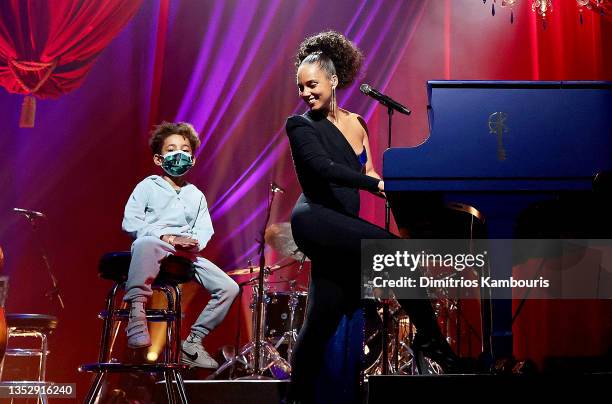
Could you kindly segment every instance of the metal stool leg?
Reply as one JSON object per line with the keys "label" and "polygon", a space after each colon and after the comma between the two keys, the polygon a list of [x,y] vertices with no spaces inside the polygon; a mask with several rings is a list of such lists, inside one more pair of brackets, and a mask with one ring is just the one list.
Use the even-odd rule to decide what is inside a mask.
{"label": "metal stool leg", "polygon": [[164,357],[166,362],[171,362],[172,352],[171,348],[173,343],[173,338],[174,338],[170,321],[166,321],[166,340],[164,348]]}
{"label": "metal stool leg", "polygon": [[48,342],[47,335],[41,332],[39,335],[41,339],[41,353],[39,363],[39,376],[38,380],[42,382],[46,381],[46,366],[48,347]]}
{"label": "metal stool leg", "polygon": [[[177,338],[177,336],[173,334],[172,324],[175,319],[167,319],[166,324],[166,343],[164,349],[164,355],[166,362],[172,362],[172,352],[173,338]],[[167,286],[163,286],[162,289],[166,296],[167,302],[167,311],[174,311],[175,300],[171,288]],[[176,313],[173,314],[176,315]]]}
{"label": "metal stool leg", "polygon": [[[48,339],[46,333],[37,333],[41,341],[41,351],[40,353],[38,379],[41,382],[45,382],[46,378],[46,365],[48,349]],[[47,397],[45,393],[39,393],[37,400],[39,402],[42,404],[47,404]]]}
{"label": "metal stool leg", "polygon": [[3,357],[2,361],[0,363],[0,382],[2,379],[3,371],[5,360],[6,357]]}
{"label": "metal stool leg", "polygon": [[174,309],[175,315],[175,320],[174,325],[176,342],[175,340],[174,355],[172,361],[175,363],[179,363],[180,360],[181,342],[180,334],[181,330],[182,310],[181,303],[181,291],[179,285],[172,285],[175,293],[175,305]]}
{"label": "metal stool leg", "polygon": [[[111,356],[121,327],[121,321],[114,320],[111,324],[111,329],[110,338],[108,342],[108,346],[107,350],[108,354],[108,361],[112,360]],[[122,302],[118,309],[115,308],[115,314],[117,310],[125,309],[129,306],[127,302]]]}
{"label": "metal stool leg", "polygon": [[168,401],[169,404],[172,404],[176,403],[175,394],[174,395],[173,379],[172,372],[168,370],[164,372],[164,376]]}
{"label": "metal stool leg", "polygon": [[40,393],[37,399],[37,402],[40,402],[42,404],[46,404],[48,403],[48,399],[45,393]]}
{"label": "metal stool leg", "polygon": [[[105,305],[106,315],[103,321],[103,328],[102,337],[100,343],[99,362],[108,362],[111,356],[110,347],[111,335],[113,330],[115,309],[114,304],[117,292],[121,285],[120,283],[115,283],[107,295]],[[106,373],[107,372],[99,372],[94,378],[84,402],[87,404],[94,404],[102,386],[102,380]]]}
{"label": "metal stool leg", "polygon": [[99,358],[99,362],[108,362],[110,359],[110,354],[109,343],[111,339],[111,335],[114,322],[114,310],[115,312],[114,302],[116,295],[117,291],[122,284],[116,282],[109,292],[107,296],[106,303],[106,316],[104,319],[103,331],[100,346]]}
{"label": "metal stool leg", "polygon": [[95,375],[93,382],[84,401],[85,404],[94,404],[98,394],[101,388],[101,384],[103,377],[105,374],[105,372],[100,372]]}
{"label": "metal stool leg", "polygon": [[179,397],[182,404],[188,404],[188,401],[186,392],[183,380],[179,370],[173,370],[174,376],[176,383],[176,388],[178,392]]}

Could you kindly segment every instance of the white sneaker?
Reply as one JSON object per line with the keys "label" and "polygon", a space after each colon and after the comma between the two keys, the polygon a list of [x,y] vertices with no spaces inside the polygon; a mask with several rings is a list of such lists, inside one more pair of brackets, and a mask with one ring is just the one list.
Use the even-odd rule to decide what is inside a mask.
{"label": "white sneaker", "polygon": [[198,367],[208,369],[217,369],[219,365],[208,353],[204,348],[200,342],[194,342],[182,341],[181,358],[181,362],[191,366],[192,367]]}

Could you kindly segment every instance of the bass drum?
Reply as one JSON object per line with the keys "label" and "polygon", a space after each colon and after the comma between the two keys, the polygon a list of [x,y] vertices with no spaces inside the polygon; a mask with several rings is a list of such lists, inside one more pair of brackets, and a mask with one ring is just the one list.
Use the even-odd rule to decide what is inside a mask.
{"label": "bass drum", "polygon": [[[275,343],[287,333],[292,331],[299,332],[304,322],[307,298],[307,293],[303,292],[267,292],[265,299],[265,307],[264,336]],[[293,307],[293,322],[291,316],[292,312]]]}

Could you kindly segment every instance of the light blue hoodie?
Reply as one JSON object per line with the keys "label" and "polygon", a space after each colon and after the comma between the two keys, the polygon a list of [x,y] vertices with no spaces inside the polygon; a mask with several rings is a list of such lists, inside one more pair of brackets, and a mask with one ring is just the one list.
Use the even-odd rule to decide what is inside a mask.
{"label": "light blue hoodie", "polygon": [[135,239],[146,236],[152,236],[158,238],[165,235],[189,236],[199,241],[198,251],[203,250],[214,233],[210,216],[204,194],[193,184],[187,184],[177,193],[168,182],[158,175],[152,175],[137,184],[126,205],[122,225],[123,230]]}

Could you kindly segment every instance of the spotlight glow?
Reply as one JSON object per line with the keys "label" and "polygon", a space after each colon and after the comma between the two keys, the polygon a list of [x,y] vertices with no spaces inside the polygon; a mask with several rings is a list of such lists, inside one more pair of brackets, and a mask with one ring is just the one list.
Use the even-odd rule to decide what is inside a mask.
{"label": "spotlight glow", "polygon": [[147,360],[150,362],[155,362],[158,358],[158,353],[154,351],[149,351],[147,354]]}

